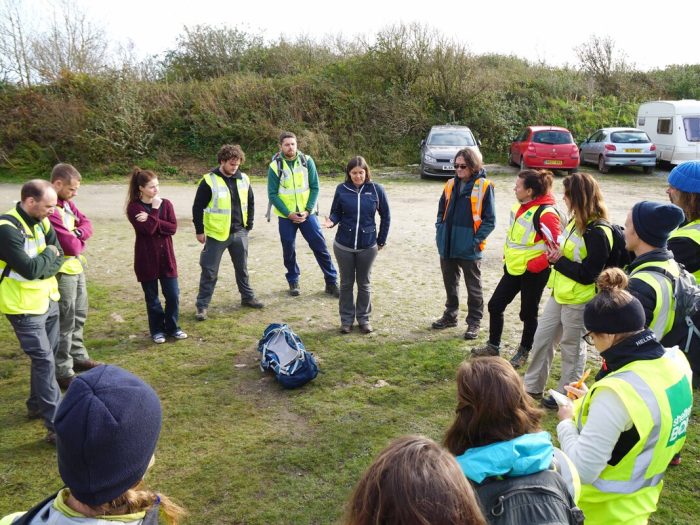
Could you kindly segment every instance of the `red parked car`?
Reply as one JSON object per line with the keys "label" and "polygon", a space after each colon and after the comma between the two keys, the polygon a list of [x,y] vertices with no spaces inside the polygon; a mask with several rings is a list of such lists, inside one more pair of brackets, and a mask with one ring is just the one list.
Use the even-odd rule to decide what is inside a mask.
{"label": "red parked car", "polygon": [[538,169],[543,168],[561,170],[565,170],[570,173],[575,171],[579,165],[579,150],[571,134],[566,128],[551,126],[529,126],[523,130],[510,146],[509,159],[510,163],[523,169],[534,168]]}

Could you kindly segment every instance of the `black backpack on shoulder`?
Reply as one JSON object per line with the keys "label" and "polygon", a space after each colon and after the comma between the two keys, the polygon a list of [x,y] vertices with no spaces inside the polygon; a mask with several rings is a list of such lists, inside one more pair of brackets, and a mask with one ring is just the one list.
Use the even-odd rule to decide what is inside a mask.
{"label": "black backpack on shoulder", "polygon": [[584,523],[584,515],[574,502],[561,475],[553,470],[545,470],[531,475],[501,479],[490,478],[479,484],[473,484],[478,496],[484,516],[490,525],[544,524],[551,525],[580,525]]}
{"label": "black backpack on shoulder", "polygon": [[626,244],[624,234],[624,227],[620,225],[612,223],[604,219],[598,219],[590,223],[589,227],[596,227],[600,226],[610,228],[612,232],[612,239],[613,241],[608,259],[605,264],[605,268],[609,268],[614,267],[623,268],[632,262],[633,258],[626,249]]}

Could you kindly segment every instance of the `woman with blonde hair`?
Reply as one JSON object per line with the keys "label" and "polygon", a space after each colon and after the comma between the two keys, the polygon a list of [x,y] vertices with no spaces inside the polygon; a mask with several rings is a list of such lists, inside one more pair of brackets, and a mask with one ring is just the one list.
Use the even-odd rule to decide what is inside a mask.
{"label": "woman with blonde hair", "polygon": [[645,326],[645,314],[641,303],[626,290],[628,278],[620,269],[610,268],[601,273],[597,281],[599,292],[585,307],[584,322],[588,331],[584,336],[603,356],[603,365],[590,389],[572,383],[564,388],[579,401],[560,407],[557,432],[562,448],[576,465],[582,481],[581,509],[585,512],[587,525],[644,525],[655,510],[663,485],[664,474],[673,456],[679,453],[684,443],[693,400],[691,385],[691,369],[683,353],[677,347],[667,350],[656,340],[653,332]]}
{"label": "woman with blonde hair", "polygon": [[407,524],[428,525],[486,525],[472,489],[452,456],[430,439],[420,436],[404,436],[393,441],[386,449],[382,451],[357,484],[349,503],[344,525],[403,525]]}
{"label": "woman with blonde hair", "polygon": [[[525,390],[534,398],[541,399],[549,376],[555,353],[555,345],[559,345],[561,356],[561,372],[557,390],[564,394],[564,386],[579,379],[583,375],[588,348],[581,338],[585,332],[583,321],[584,306],[595,296],[595,280],[606,265],[613,245],[612,229],[607,221],[608,213],[599,185],[593,177],[586,173],[575,173],[563,179],[564,193],[563,199],[571,216],[569,223],[555,245],[547,248],[547,256],[552,268],[547,285],[553,291],[538,322],[530,355],[531,363],[524,377]],[[556,409],[558,404],[550,396],[541,400],[545,408]]]}
{"label": "woman with blonde hair", "polygon": [[58,470],[66,487],[37,505],[26,513],[16,513],[0,519],[0,525],[39,525],[49,523],[56,525],[84,524],[157,525],[160,517],[166,525],[178,525],[186,512],[164,495],[152,491],[145,487],[142,477],[154,463],[154,454],[161,428],[162,416],[160,401],[155,391],[138,377],[116,366],[102,365],[80,375],[72,382],[56,412],[55,423]]}

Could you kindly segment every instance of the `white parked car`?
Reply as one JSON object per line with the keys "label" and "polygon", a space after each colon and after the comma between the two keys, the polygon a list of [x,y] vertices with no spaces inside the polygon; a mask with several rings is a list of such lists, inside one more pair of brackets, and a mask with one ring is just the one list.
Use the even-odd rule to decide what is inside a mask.
{"label": "white parked car", "polygon": [[644,131],[634,128],[600,128],[579,145],[579,151],[581,164],[587,163],[596,164],[600,173],[607,173],[612,166],[640,166],[645,173],[651,173],[656,163],[656,146]]}

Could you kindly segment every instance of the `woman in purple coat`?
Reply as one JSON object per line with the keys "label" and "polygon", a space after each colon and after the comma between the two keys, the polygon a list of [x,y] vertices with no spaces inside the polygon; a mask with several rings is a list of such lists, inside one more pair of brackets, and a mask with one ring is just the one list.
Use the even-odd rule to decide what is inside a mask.
{"label": "woman in purple coat", "polygon": [[[177,223],[172,202],[159,196],[159,183],[156,175],[153,171],[135,168],[130,178],[126,215],[136,231],[134,269],[138,280],[141,284],[144,291],[149,323],[150,335],[155,343],[160,344],[165,342],[166,334],[177,339],[187,339],[187,334],[181,330],[178,324],[179,308],[179,292],[176,263],[172,240],[177,228]],[[158,285],[159,281],[165,300],[165,311],[160,303]]]}

